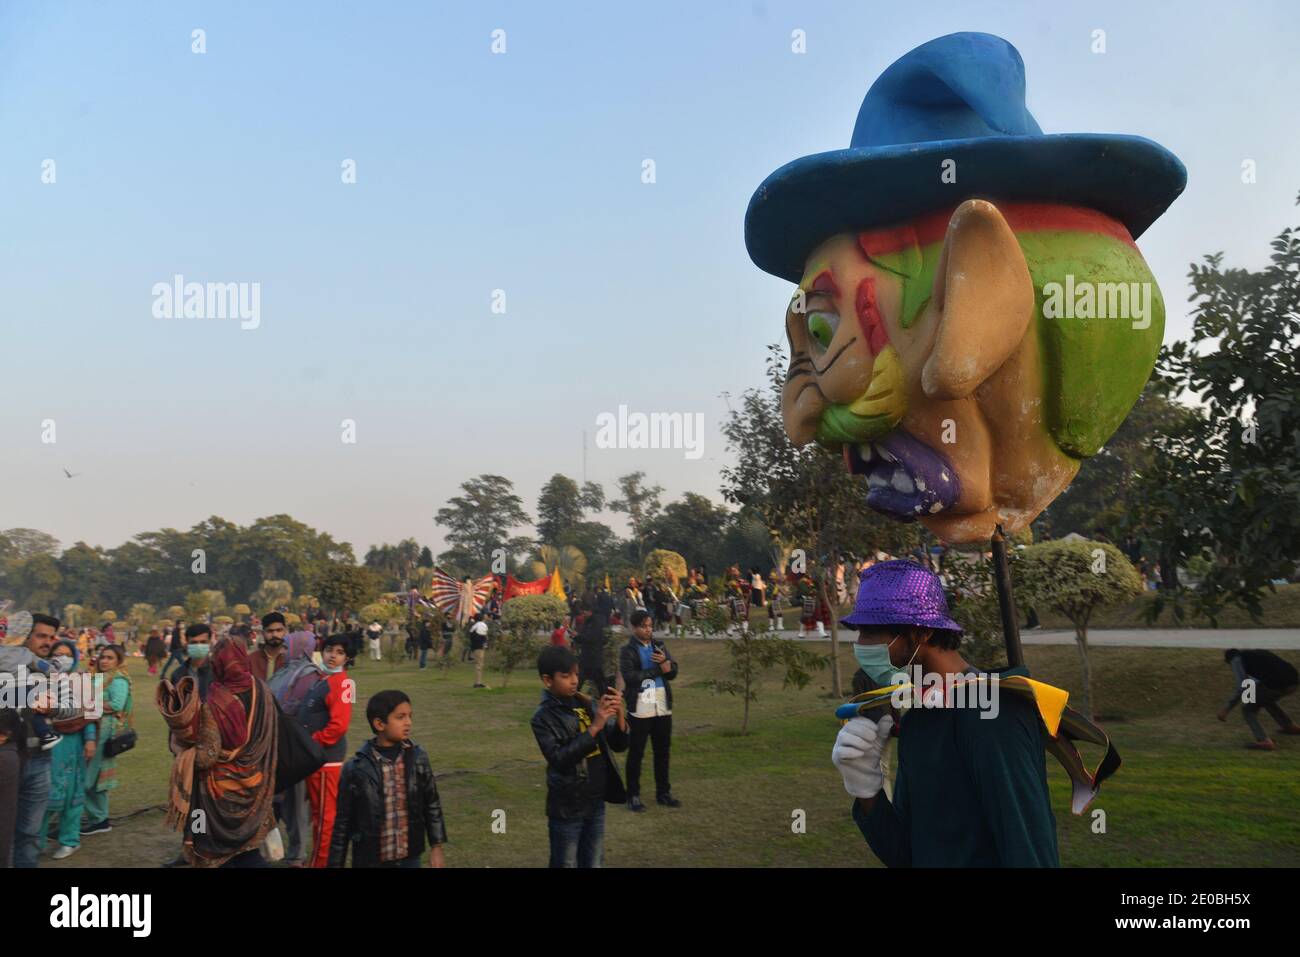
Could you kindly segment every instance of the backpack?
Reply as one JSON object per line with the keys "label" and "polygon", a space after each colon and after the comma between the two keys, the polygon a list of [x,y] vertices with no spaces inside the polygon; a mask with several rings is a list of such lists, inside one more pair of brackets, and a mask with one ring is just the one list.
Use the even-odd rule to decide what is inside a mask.
{"label": "backpack", "polygon": [[298,659],[276,672],[268,682],[268,686],[282,713],[291,716],[296,716],[311,689],[325,677],[319,666],[309,659]]}

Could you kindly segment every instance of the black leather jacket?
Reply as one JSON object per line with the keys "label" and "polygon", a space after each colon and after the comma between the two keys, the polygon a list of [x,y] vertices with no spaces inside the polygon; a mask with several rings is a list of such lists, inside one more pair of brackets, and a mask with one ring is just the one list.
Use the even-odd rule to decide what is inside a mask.
{"label": "black leather jacket", "polygon": [[652,665],[649,669],[643,668],[640,653],[640,642],[634,635],[620,650],[620,669],[624,682],[624,695],[628,715],[631,716],[636,709],[637,700],[643,681],[660,677],[664,678],[667,708],[671,711],[673,702],[673,689],[672,682],[678,675],[678,665],[662,641],[652,638],[652,645],[660,646],[671,664],[671,669],[666,673],[657,665]]}
{"label": "black leather jacket", "polygon": [[[354,868],[380,866],[380,840],[385,818],[380,760],[371,738],[343,767],[339,783],[336,816],[328,859],[328,867],[344,867],[351,844]],[[411,824],[408,842],[408,855],[422,853],[427,845],[446,844],[444,820],[434,774],[426,754],[417,744],[405,751],[406,771],[406,802]]]}
{"label": "black leather jacket", "polygon": [[[544,691],[539,706],[532,719],[531,726],[547,765],[547,793],[546,810],[548,817],[566,819],[582,817],[589,813],[591,800],[585,793],[588,781],[587,758],[594,746],[598,747],[605,762],[605,802],[622,803],[628,799],[619,771],[610,751],[621,752],[628,748],[629,735],[612,722],[593,740],[589,733],[580,729],[578,717],[572,708],[548,691]],[[580,694],[574,698],[594,719],[595,707],[590,698]]]}

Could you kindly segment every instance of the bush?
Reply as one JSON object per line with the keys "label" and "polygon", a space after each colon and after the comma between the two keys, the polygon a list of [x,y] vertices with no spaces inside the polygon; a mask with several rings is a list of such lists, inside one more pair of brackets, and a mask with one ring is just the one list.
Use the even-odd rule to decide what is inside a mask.
{"label": "bush", "polygon": [[567,603],[563,599],[550,595],[526,595],[512,598],[502,606],[501,626],[505,630],[531,635],[539,631],[549,632],[554,627],[554,623],[564,619],[568,613]]}
{"label": "bush", "polygon": [[[496,666],[503,676],[502,687],[507,686],[510,675],[515,668],[528,662],[535,663],[543,645],[544,640],[531,629],[520,628],[503,631],[491,644],[494,654]],[[528,597],[547,597],[545,596],[524,596]]]}
{"label": "bush", "polygon": [[1074,624],[1083,675],[1083,712],[1091,718],[1091,674],[1087,648],[1087,630],[1089,619],[1096,608],[1129,600],[1142,592],[1141,578],[1127,558],[1114,545],[1086,540],[1074,541],[1055,540],[1029,546],[1019,553],[1012,574],[1018,604],[1050,609],[1068,618]]}
{"label": "bush", "polygon": [[687,566],[684,557],[676,552],[664,549],[654,549],[647,555],[644,565],[644,574],[648,577],[652,576],[659,580],[668,579],[675,590],[678,582],[687,576]]}

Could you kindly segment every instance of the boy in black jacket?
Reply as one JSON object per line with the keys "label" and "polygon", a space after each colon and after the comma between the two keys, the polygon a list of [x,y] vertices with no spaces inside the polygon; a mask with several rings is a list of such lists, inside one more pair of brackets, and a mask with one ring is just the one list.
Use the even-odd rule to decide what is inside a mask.
{"label": "boy in black jacket", "polygon": [[444,867],[442,846],[447,840],[435,778],[425,751],[410,741],[412,714],[410,699],[401,691],[387,690],[370,697],[366,708],[367,720],[375,734],[341,770],[336,812],[327,866],[344,867],[350,843],[355,867],[420,868],[426,841],[431,845],[430,867]]}
{"label": "boy in black jacket", "polygon": [[[550,841],[550,867],[601,867],[603,863],[604,804],[625,802],[627,795],[610,751],[625,751],[628,744],[627,724],[622,697],[610,687],[594,706],[591,699],[578,693],[579,679],[578,660],[568,648],[548,645],[539,656],[538,669],[545,691],[530,724],[547,764],[547,809]],[[607,724],[612,717],[617,719],[613,726]]]}

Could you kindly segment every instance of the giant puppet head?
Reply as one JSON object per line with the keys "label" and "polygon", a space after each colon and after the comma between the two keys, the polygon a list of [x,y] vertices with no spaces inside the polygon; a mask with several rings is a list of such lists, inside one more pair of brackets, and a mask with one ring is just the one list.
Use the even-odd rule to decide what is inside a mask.
{"label": "giant puppet head", "polygon": [[944,541],[986,540],[999,522],[1011,533],[1027,525],[1071,482],[1083,459],[1096,453],[1125,418],[1151,373],[1163,335],[1164,307],[1155,280],[1133,242],[1183,190],[1187,173],[1175,155],[1144,137],[1094,134],[1044,135],[1024,105],[1024,63],[1010,43],[988,34],[960,33],[929,41],[892,64],[866,93],[848,149],[805,156],[777,170],[757,188],[744,224],[749,255],[760,268],[798,284],[785,317],[791,360],[782,402],[786,431],[796,446],[815,441],[842,451],[849,470],[866,475],[866,504],[901,520],[919,519]]}

